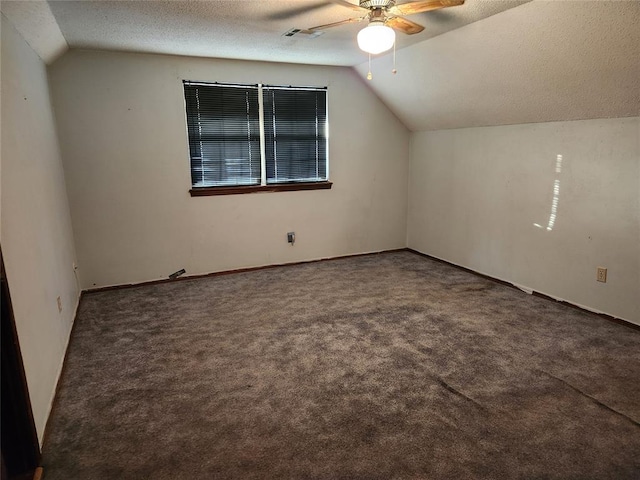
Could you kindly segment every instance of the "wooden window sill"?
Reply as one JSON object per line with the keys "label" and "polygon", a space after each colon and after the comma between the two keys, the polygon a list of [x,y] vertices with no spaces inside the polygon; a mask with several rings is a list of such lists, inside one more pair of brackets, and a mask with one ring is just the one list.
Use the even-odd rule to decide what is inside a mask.
{"label": "wooden window sill", "polygon": [[281,192],[308,190],[332,189],[332,182],[325,181],[323,182],[301,183],[275,184],[263,185],[240,186],[220,187],[196,187],[189,190],[191,197],[205,196],[226,195],[254,193]]}

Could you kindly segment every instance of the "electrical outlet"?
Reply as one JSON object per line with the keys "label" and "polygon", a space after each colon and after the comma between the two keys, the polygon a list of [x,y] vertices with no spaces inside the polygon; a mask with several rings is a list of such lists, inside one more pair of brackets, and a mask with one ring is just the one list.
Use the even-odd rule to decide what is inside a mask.
{"label": "electrical outlet", "polygon": [[60,314],[62,311],[62,304],[60,296],[58,296],[57,299],[57,304],[59,312]]}
{"label": "electrical outlet", "polygon": [[288,232],[287,235],[287,240],[292,246],[295,242],[295,232]]}
{"label": "electrical outlet", "polygon": [[597,276],[596,278],[598,282],[606,283],[607,279],[607,268],[601,267],[597,267]]}

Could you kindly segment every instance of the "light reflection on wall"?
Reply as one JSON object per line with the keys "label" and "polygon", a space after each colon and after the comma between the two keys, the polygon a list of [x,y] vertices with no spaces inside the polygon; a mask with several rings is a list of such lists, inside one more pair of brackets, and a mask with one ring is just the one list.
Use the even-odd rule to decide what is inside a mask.
{"label": "light reflection on wall", "polygon": [[[559,203],[560,185],[560,180],[559,176],[562,170],[562,162],[563,158],[561,154],[558,154],[556,160],[556,168],[555,166],[556,179],[554,180],[553,195],[550,214],[546,229],[548,231],[552,231],[557,217],[558,207]],[[544,228],[543,226],[537,223],[533,224],[538,228]]]}

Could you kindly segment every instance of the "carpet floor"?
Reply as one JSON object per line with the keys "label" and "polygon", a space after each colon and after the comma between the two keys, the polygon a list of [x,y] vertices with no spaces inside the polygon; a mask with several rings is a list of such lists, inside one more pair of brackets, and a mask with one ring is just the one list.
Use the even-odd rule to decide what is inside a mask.
{"label": "carpet floor", "polygon": [[534,296],[409,252],[395,252],[87,294],[82,299],[43,450],[45,480],[99,479],[554,479],[640,479],[640,331]]}

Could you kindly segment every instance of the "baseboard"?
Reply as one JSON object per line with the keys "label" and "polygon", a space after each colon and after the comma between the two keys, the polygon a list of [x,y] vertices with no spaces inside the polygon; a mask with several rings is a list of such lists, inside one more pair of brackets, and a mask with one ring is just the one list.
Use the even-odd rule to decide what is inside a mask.
{"label": "baseboard", "polygon": [[[54,388],[49,404],[49,408],[47,412],[46,420],[42,438],[39,438],[39,444],[41,450],[46,438],[52,411],[53,411],[58,392],[60,380],[64,371],[65,366],[71,340],[76,323],[76,319],[83,294],[83,291],[79,290],[77,299],[73,313],[71,326],[67,337],[63,355],[59,365]],[[36,478],[34,473],[34,480]]]}
{"label": "baseboard", "polygon": [[164,278],[124,284],[118,284],[100,287],[86,289],[81,292],[86,293],[92,293],[131,288],[142,286],[159,284],[187,280],[210,277],[261,270],[281,267],[336,260],[364,256],[404,251],[409,250],[406,248],[400,248],[396,249],[392,249],[353,254],[344,255],[332,257],[326,257],[308,260],[250,267],[197,274],[188,275],[183,275],[174,279]]}
{"label": "baseboard", "polygon": [[459,269],[506,286],[517,289],[529,294],[565,305],[572,308],[591,314],[595,315],[608,321],[629,327],[636,330],[640,330],[640,325],[632,321],[613,316],[608,314],[583,305],[573,303],[559,297],[556,297],[546,293],[534,290],[529,287],[521,285],[480,272],[473,270],[469,268],[432,255],[426,254],[411,248],[407,248],[406,250],[417,255],[452,266]]}

